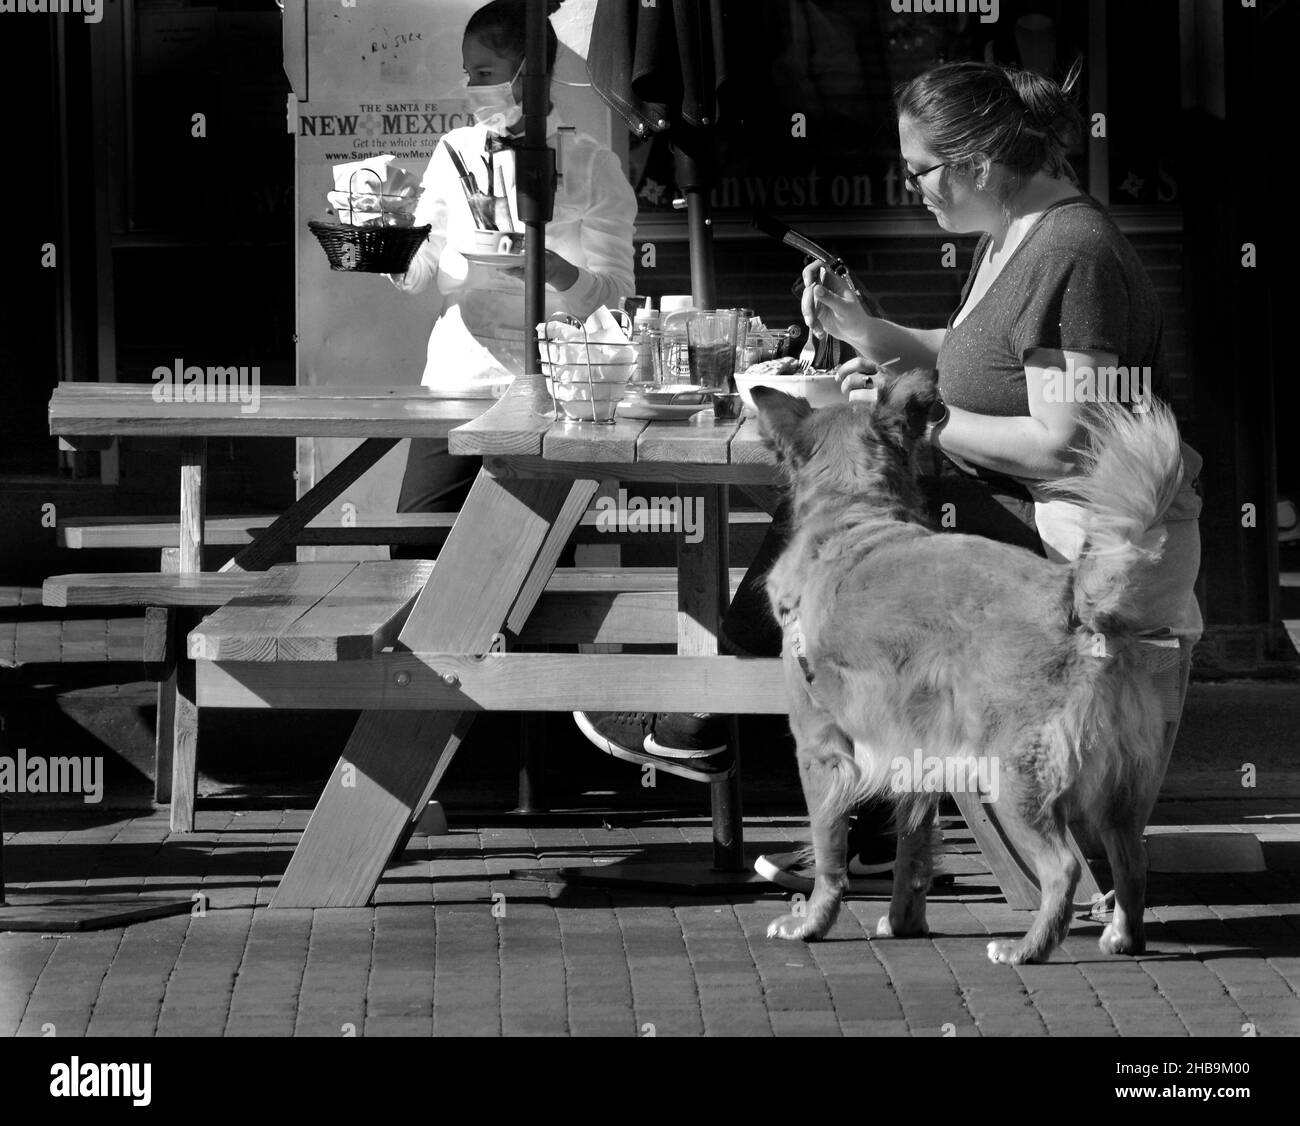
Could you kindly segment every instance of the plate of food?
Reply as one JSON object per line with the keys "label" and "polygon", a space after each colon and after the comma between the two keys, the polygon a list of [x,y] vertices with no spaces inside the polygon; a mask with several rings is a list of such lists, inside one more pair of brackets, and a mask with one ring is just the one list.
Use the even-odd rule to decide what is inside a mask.
{"label": "plate of food", "polygon": [[795,357],[761,362],[735,375],[736,386],[746,407],[755,410],[751,392],[755,386],[766,386],[806,400],[814,407],[821,407],[850,401],[841,390],[841,378],[835,370],[802,370],[799,362]]}
{"label": "plate of food", "polygon": [[642,420],[671,420],[687,418],[712,406],[712,399],[707,390],[691,384],[668,385],[654,384],[644,387],[630,382],[627,386],[627,396],[619,406],[618,413],[621,417]]}

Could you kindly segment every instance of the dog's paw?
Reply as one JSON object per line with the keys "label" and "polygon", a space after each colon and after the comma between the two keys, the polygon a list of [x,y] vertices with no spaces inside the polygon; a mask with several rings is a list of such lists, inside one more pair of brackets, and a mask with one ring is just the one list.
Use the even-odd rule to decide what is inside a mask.
{"label": "dog's paw", "polygon": [[878,921],[875,932],[877,937],[923,937],[929,934],[928,928],[923,921],[918,924],[904,921],[893,921],[887,916],[882,916]]}
{"label": "dog's paw", "polygon": [[769,926],[766,933],[768,938],[779,938],[792,941],[800,940],[807,941],[816,941],[823,937],[826,928],[818,928],[807,916],[787,915],[773,921]]}
{"label": "dog's paw", "polygon": [[1104,954],[1113,955],[1134,955],[1142,953],[1144,948],[1144,942],[1126,931],[1122,931],[1112,922],[1105,927],[1098,941],[1099,948]]}
{"label": "dog's paw", "polygon": [[996,941],[988,942],[987,953],[990,961],[999,964],[1016,965],[1035,960],[1028,957],[1023,943],[1008,940]]}

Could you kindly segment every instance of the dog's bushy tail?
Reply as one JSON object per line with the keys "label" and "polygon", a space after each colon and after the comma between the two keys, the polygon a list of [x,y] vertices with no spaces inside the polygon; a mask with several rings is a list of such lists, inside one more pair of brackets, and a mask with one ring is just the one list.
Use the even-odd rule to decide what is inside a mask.
{"label": "dog's bushy tail", "polygon": [[1080,558],[1075,562],[1072,582],[1074,610],[1082,628],[1101,634],[1126,633],[1140,617],[1140,579],[1159,564],[1166,537],[1159,524],[1181,485],[1183,469],[1177,424],[1169,407],[1153,400],[1148,411],[1137,415],[1120,406],[1109,406],[1091,415],[1085,423],[1090,441],[1082,459],[1080,473],[1047,486],[1050,491],[1089,509],[1086,538]]}

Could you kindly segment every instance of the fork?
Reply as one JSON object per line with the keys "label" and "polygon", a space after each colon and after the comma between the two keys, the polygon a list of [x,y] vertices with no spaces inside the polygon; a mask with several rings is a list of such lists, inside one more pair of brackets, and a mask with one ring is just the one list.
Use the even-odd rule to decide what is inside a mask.
{"label": "fork", "polygon": [[809,327],[807,340],[798,357],[799,371],[804,374],[812,368],[817,346],[812,327]]}

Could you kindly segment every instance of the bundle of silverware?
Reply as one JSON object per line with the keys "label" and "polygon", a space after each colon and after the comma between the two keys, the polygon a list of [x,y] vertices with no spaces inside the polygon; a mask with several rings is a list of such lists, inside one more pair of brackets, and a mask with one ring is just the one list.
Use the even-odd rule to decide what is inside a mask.
{"label": "bundle of silverware", "polygon": [[448,143],[447,150],[455,168],[476,226],[483,230],[512,232],[514,228],[508,199],[504,193],[499,196],[495,194],[495,170],[492,151],[485,152],[483,160],[487,172],[488,192],[483,192],[476,178],[469,170],[461,154]]}

